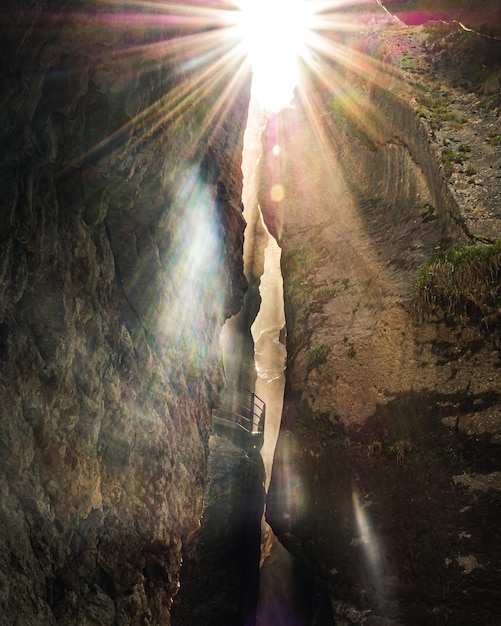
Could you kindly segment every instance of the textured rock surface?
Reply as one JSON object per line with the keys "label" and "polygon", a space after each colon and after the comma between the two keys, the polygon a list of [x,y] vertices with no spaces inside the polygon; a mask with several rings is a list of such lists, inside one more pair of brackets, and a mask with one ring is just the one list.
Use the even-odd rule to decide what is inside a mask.
{"label": "textured rock surface", "polygon": [[[241,152],[248,98],[248,82],[236,83],[232,71],[203,79],[207,61],[189,66],[175,37],[187,33],[152,7],[136,14],[121,3],[89,3],[19,2],[3,15],[1,72],[0,329],[0,612],[4,624],[168,624],[171,600],[177,590],[182,540],[196,530],[201,512],[212,410],[223,382],[218,338],[224,318],[238,310],[246,287],[242,272]],[[232,81],[232,98],[228,107],[212,118],[213,105]]]}
{"label": "textured rock surface", "polygon": [[209,485],[206,496],[201,527],[185,549],[181,582],[181,590],[173,611],[172,625],[177,626],[250,626],[255,623],[258,587],[261,533],[261,520],[264,508],[264,469],[262,460],[257,450],[249,453],[223,437],[213,436],[210,441],[209,472]]}
{"label": "textured rock surface", "polygon": [[[455,165],[456,178],[445,168],[443,136],[468,137],[472,152],[481,155],[487,139],[480,133],[474,145],[472,129],[484,114],[500,129],[496,110],[475,106],[475,114],[460,124],[454,116],[438,120],[435,108],[420,109],[416,97],[435,88],[415,84],[426,69],[432,79],[433,59],[417,66],[403,78],[394,65],[409,63],[408,50],[399,38],[409,31],[398,27],[357,42],[347,55],[357,72],[331,65],[329,75],[337,89],[332,93],[313,83],[307,91],[308,105],[284,113],[270,123],[265,140],[267,156],[261,199],[268,223],[281,241],[288,338],[288,363],[283,425],[277,449],[267,507],[267,519],[284,546],[322,576],[329,587],[336,618],[343,623],[388,624],[497,623],[501,619],[499,588],[500,457],[499,336],[494,325],[486,329],[475,315],[457,315],[437,308],[432,316],[420,317],[414,306],[413,291],[421,264],[434,253],[481,238],[497,239],[501,235],[497,182],[489,167],[497,168],[501,155],[497,146],[487,164],[478,159],[478,177],[493,184],[483,196],[485,204],[475,202],[475,184],[463,186],[464,196],[453,185],[467,174]],[[470,99],[443,66],[441,90],[452,90],[460,110]],[[275,184],[283,185],[285,199],[279,204],[269,199]],[[386,69],[367,61],[361,51],[387,59]],[[424,58],[426,50],[412,50]],[[280,144],[280,158],[272,146]]]}
{"label": "textured rock surface", "polygon": [[481,3],[471,0],[415,0],[382,0],[381,4],[406,24],[421,24],[429,20],[460,21],[468,27],[477,29],[483,33],[500,36],[501,32],[501,13],[498,0],[485,0]]}

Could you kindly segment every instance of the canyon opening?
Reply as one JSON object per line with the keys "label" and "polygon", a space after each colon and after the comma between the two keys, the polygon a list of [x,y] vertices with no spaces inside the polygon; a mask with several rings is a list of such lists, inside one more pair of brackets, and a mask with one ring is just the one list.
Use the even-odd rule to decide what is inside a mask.
{"label": "canyon opening", "polygon": [[14,626],[268,626],[501,624],[501,369],[500,365],[501,237],[501,17],[498,0],[343,0],[131,2],[116,0],[16,0],[1,10],[0,115],[0,622]]}

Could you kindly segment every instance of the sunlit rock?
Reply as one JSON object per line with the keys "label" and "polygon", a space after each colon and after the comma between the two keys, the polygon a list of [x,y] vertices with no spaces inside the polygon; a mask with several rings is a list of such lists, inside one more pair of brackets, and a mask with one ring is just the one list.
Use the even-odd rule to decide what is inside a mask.
{"label": "sunlit rock", "polygon": [[[489,145],[490,125],[499,126],[499,95],[488,95],[478,73],[472,72],[474,51],[490,46],[491,58],[498,58],[499,44],[453,24],[414,29],[391,25],[378,35],[369,29],[360,38],[338,37],[332,47],[337,53],[315,77],[309,72],[297,91],[296,106],[272,118],[263,139],[264,155],[260,200],[266,220],[281,245],[287,334],[287,361],[284,412],[265,515],[282,544],[309,569],[316,571],[328,587],[335,617],[348,623],[401,624],[442,622],[461,623],[469,606],[486,623],[499,619],[498,571],[501,557],[498,544],[499,506],[499,283],[499,202],[494,172],[499,170],[501,152]],[[474,159],[478,179],[490,178],[479,202],[475,184],[458,188]],[[278,183],[285,190],[280,203],[271,191]],[[472,105],[483,97],[483,108]],[[497,70],[488,64],[486,74]]]}
{"label": "sunlit rock", "polygon": [[202,510],[212,411],[224,382],[218,337],[225,319],[239,309],[246,287],[242,271],[243,228],[240,163],[250,83],[246,67],[237,76],[230,63],[201,89],[202,76],[210,65],[191,48],[187,58],[183,37],[199,33],[203,48],[204,19],[184,20],[183,13],[149,5],[18,3],[3,10],[0,174],[2,188],[0,214],[0,456],[1,464],[0,613],[4,624],[169,624],[171,599],[178,590],[182,543],[198,526]]}

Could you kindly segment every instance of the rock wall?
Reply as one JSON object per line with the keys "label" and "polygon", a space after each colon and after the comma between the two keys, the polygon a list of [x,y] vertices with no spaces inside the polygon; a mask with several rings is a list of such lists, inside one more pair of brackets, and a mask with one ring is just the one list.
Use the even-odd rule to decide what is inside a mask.
{"label": "rock wall", "polygon": [[[472,178],[459,193],[451,188],[467,178],[465,164],[452,179],[443,161],[444,131],[453,146],[470,139],[492,112],[475,107],[460,124],[453,108],[468,92],[454,91],[455,77],[442,70],[440,85],[420,82],[435,69],[423,48],[399,40],[406,32],[399,27],[344,43],[350,69],[326,60],[320,82],[311,81],[296,109],[284,112],[271,122],[263,141],[267,153],[260,199],[269,225],[281,243],[287,328],[288,361],[283,419],[265,516],[284,547],[322,577],[329,589],[335,617],[340,623],[389,624],[498,623],[499,613],[500,417],[499,337],[495,324],[486,328],[478,314],[438,307],[422,317],[415,306],[414,288],[421,265],[435,253],[483,238],[488,211],[490,239],[499,238],[499,208],[493,188],[470,212],[465,211],[477,188]],[[420,109],[418,96],[440,89],[450,103],[448,122]],[[408,64],[409,49],[423,63],[414,63],[406,76],[395,66]],[[501,159],[497,150],[479,176],[482,180]],[[272,188],[280,183],[284,200],[273,202]],[[491,149],[478,131],[479,154]],[[494,274],[492,285],[499,284],[499,274]]]}
{"label": "rock wall", "polygon": [[460,21],[468,27],[477,29],[481,32],[498,37],[501,35],[501,13],[498,2],[494,0],[485,0],[481,5],[473,0],[463,0],[459,3],[455,0],[382,0],[381,4],[406,24],[421,24],[429,20]]}
{"label": "rock wall", "polygon": [[[182,6],[177,16],[151,4],[141,9],[90,1],[77,3],[20,2],[3,12],[0,113],[1,140],[0,273],[0,612],[4,624],[170,624],[170,604],[178,586],[182,542],[198,527],[204,490],[212,408],[224,383],[218,337],[225,318],[238,311],[246,286],[242,271],[241,155],[249,93],[248,73],[210,72],[212,59],[194,59],[189,36],[203,38],[204,20],[187,21]],[[220,99],[229,86],[232,99]]]}
{"label": "rock wall", "polygon": [[175,600],[172,619],[173,626],[224,626],[253,626],[256,622],[256,610],[258,599],[259,573],[261,534],[261,523],[264,507],[264,466],[258,450],[247,449],[221,436],[215,435],[210,439],[209,474],[209,483],[204,502],[204,510],[200,529],[185,546],[180,591]]}

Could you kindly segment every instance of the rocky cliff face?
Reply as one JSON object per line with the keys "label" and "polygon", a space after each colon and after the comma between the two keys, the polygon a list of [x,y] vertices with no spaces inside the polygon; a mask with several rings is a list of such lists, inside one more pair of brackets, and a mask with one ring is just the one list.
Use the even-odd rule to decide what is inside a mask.
{"label": "rocky cliff face", "polygon": [[[201,512],[212,407],[224,382],[219,351],[219,333],[225,318],[238,310],[246,287],[242,272],[241,153],[248,99],[248,75],[236,82],[232,71],[210,74],[207,58],[188,64],[184,35],[199,34],[204,22],[166,14],[152,5],[136,13],[120,3],[17,3],[2,17],[0,212],[0,526],[0,612],[4,624],[170,624],[170,604],[178,586],[182,541],[197,528]],[[231,82],[231,99],[222,103],[221,95]]]}
{"label": "rocky cliff face", "polygon": [[[267,156],[260,199],[269,225],[281,243],[288,339],[288,361],[283,424],[277,449],[267,507],[267,519],[285,547],[320,574],[328,586],[336,618],[343,623],[387,624],[498,623],[499,611],[500,432],[499,317],[499,253],[496,248],[465,248],[475,263],[467,269],[471,279],[455,289],[454,271],[464,272],[446,252],[459,246],[496,240],[500,236],[499,177],[499,110],[494,94],[485,93],[465,67],[447,66],[444,59],[453,54],[450,33],[395,27],[351,43],[346,54],[356,72],[331,63],[326,74],[337,89],[310,83],[303,103],[272,120],[264,140]],[[495,295],[489,307],[477,296],[474,276],[481,276],[485,257],[491,258],[484,291]],[[439,251],[445,252],[431,263],[416,297],[414,289],[422,264]],[[272,187],[282,184],[284,201],[273,202]],[[449,291],[436,291],[446,267]],[[367,61],[365,54],[385,60],[382,65]]]}
{"label": "rocky cliff face", "polygon": [[460,22],[485,34],[497,36],[501,33],[501,14],[498,0],[486,0],[480,4],[474,0],[416,0],[382,0],[381,4],[406,24],[421,24],[430,20],[442,20],[450,22],[454,20]]}
{"label": "rocky cliff face", "polygon": [[258,451],[238,445],[224,437],[215,435],[210,439],[209,474],[209,485],[205,496],[203,516],[200,529],[187,544],[184,549],[180,592],[175,600],[172,622],[175,626],[224,626],[253,626],[256,622],[256,608],[258,600],[261,524],[264,507],[264,466]]}

